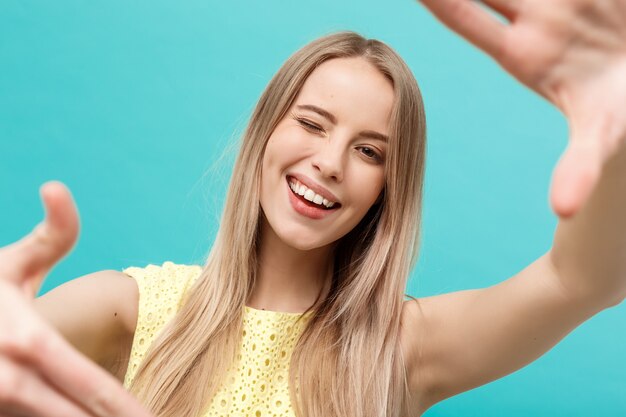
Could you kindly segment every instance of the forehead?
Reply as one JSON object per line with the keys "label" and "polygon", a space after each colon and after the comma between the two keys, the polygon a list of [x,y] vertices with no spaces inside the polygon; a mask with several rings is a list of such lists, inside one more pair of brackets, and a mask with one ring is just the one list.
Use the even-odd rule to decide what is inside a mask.
{"label": "forehead", "polygon": [[352,125],[356,128],[375,130],[384,134],[388,134],[388,127],[394,100],[394,93],[392,83],[372,64],[363,58],[338,58],[326,61],[317,67],[306,80],[296,100],[296,104],[312,104],[323,108],[336,116],[338,124],[344,123]]}

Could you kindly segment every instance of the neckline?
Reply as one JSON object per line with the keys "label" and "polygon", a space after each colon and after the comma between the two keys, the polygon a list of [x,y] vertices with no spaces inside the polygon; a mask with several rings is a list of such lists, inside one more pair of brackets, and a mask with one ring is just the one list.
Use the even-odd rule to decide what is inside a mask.
{"label": "neckline", "polygon": [[303,312],[282,312],[267,310],[262,310],[258,309],[245,305],[244,304],[245,309],[252,312],[259,314],[271,315],[276,316],[284,316],[291,317],[308,316],[313,313],[313,311]]}

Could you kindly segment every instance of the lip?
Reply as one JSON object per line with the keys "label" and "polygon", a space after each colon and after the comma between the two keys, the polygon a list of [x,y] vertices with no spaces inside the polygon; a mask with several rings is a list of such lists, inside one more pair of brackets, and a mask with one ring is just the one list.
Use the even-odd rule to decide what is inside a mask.
{"label": "lip", "polygon": [[337,205],[330,209],[324,209],[308,205],[297,197],[291,189],[289,183],[288,178],[285,183],[289,201],[294,211],[303,216],[316,220],[322,219],[334,213],[341,207]]}
{"label": "lip", "polygon": [[318,194],[329,201],[334,202],[340,206],[340,200],[329,190],[313,181],[312,179],[303,174],[291,173],[286,175],[289,182],[289,177],[293,178]]}

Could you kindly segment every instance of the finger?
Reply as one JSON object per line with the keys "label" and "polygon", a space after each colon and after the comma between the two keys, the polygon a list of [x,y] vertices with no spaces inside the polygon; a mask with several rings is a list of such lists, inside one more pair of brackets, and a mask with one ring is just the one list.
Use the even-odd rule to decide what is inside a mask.
{"label": "finger", "polygon": [[0,378],[0,409],[4,412],[8,412],[12,415],[57,417],[92,417],[84,410],[66,398],[62,397],[56,390],[48,385],[34,372],[17,364],[10,363],[0,356],[0,369],[2,370]]}
{"label": "finger", "polygon": [[90,413],[96,416],[137,417],[152,417],[150,413],[113,377],[74,349],[56,333],[46,328],[32,334],[36,335],[28,340],[17,341],[18,345],[11,345],[5,341],[4,350],[27,363],[31,363],[41,374],[45,378],[64,395],[70,398]]}
{"label": "finger", "polygon": [[79,225],[78,214],[74,200],[69,190],[63,183],[56,181],[51,181],[42,185],[40,189],[40,194],[46,209],[46,224],[49,225],[52,238],[57,238],[67,245],[65,249],[69,249],[73,243],[72,239],[78,232]]}
{"label": "finger", "polygon": [[562,218],[568,218],[576,214],[588,199],[600,177],[602,166],[602,157],[597,144],[587,144],[582,141],[572,141],[558,163],[554,171],[550,194],[551,204],[556,214]]}
{"label": "finger", "polygon": [[41,281],[54,264],[60,260],[73,246],[77,239],[79,227],[78,213],[70,192],[62,183],[53,181],[43,185],[40,190],[46,213],[45,220],[41,223],[28,235],[19,241],[3,249],[0,255],[0,276],[14,283],[28,292],[36,293]]}
{"label": "finger", "polygon": [[496,59],[502,56],[502,52],[504,48],[505,37],[507,33],[507,27],[483,9],[473,0],[420,0],[438,19],[451,29]]}
{"label": "finger", "polygon": [[522,0],[482,0],[482,2],[501,15],[505,17],[510,21],[513,21],[518,14],[521,7]]}

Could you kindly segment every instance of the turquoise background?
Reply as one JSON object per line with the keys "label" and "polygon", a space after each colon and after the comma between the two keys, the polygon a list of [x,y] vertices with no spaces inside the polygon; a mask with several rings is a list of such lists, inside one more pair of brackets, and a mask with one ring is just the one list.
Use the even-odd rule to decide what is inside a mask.
{"label": "turquoise background", "polygon": [[[109,1],[105,2],[3,0],[0,13],[0,245],[10,244],[31,230],[44,216],[37,189],[45,180],[61,180],[71,188],[81,212],[82,228],[78,245],[45,281],[42,293],[72,278],[98,270],[165,262],[201,263],[213,240],[235,151],[224,152],[242,131],[253,106],[272,75],[290,54],[313,38],[345,28],[386,41],[405,58],[421,85],[426,105],[429,135],[422,257],[411,278],[409,294],[421,296],[492,285],[517,273],[550,247],[557,220],[548,206],[548,191],[552,170],[567,142],[566,122],[554,108],[513,80],[494,63],[439,24],[419,5],[409,0],[289,2],[280,0],[224,2]],[[436,405],[425,416],[626,416],[625,304],[591,318],[541,359],[511,375]]]}

